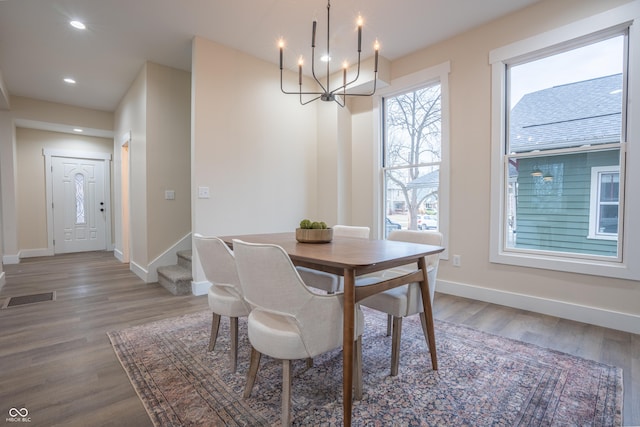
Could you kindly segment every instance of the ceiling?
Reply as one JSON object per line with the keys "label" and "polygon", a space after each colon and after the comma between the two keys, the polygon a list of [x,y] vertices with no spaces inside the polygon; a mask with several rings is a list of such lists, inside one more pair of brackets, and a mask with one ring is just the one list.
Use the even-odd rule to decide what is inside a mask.
{"label": "ceiling", "polygon": [[[318,20],[317,50],[322,50],[326,44],[326,24],[327,4],[324,0],[23,0],[0,0],[0,76],[4,81],[9,94],[113,112],[146,60],[187,71],[191,66],[191,40],[196,35],[234,48],[278,65],[277,41],[281,36],[286,40],[285,67],[294,69],[300,54],[310,59],[311,25],[314,18]],[[363,59],[372,55],[374,39],[378,39],[381,46],[380,55],[393,60],[536,2],[536,0],[334,0],[331,6],[331,52],[339,68],[343,58],[355,63],[357,40],[355,21],[360,13],[364,20],[362,41]],[[83,32],[68,25],[71,19],[83,20],[87,27]],[[78,82],[74,85],[64,84],[63,77],[71,76]]]}

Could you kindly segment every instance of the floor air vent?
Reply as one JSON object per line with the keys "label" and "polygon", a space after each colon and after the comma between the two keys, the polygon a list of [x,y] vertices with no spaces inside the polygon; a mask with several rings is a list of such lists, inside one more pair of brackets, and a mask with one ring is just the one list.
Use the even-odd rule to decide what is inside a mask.
{"label": "floor air vent", "polygon": [[7,308],[11,307],[24,305],[55,300],[55,291],[51,292],[18,296],[9,297],[4,303],[1,308]]}

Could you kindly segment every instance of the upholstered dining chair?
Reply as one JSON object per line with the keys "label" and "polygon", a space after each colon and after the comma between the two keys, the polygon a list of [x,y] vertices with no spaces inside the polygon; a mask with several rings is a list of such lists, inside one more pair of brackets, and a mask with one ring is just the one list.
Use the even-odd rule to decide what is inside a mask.
{"label": "upholstered dining chair", "polygon": [[[253,306],[248,318],[248,335],[252,347],[251,358],[244,394],[245,398],[249,397],[255,383],[262,354],[282,360],[282,425],[289,426],[291,419],[291,361],[297,359],[309,359],[333,349],[341,347],[343,340],[343,309],[342,294],[322,295],[312,292],[301,279],[287,253],[280,246],[269,244],[257,244],[234,240],[233,245],[238,272],[246,300]],[[362,350],[361,341],[364,319],[360,308],[356,305],[356,315],[354,357],[354,370],[355,399],[361,399],[362,393],[361,354]]]}
{"label": "upholstered dining chair", "polygon": [[211,284],[208,293],[208,301],[209,307],[212,312],[212,320],[211,333],[208,350],[213,351],[217,339],[221,316],[228,316],[230,320],[230,367],[232,372],[236,372],[237,366],[238,332],[238,318],[248,316],[251,309],[250,305],[244,299],[237,272],[234,254],[222,240],[216,237],[206,237],[197,233],[194,236],[194,241],[200,263],[206,278]]}
{"label": "upholstered dining chair", "polygon": [[[373,295],[361,301],[362,305],[388,314],[387,336],[392,333],[391,376],[398,375],[402,321],[403,317],[419,314],[425,339],[428,343],[428,337],[420,284],[416,282]],[[434,231],[394,230],[388,235],[388,240],[402,241],[439,246],[442,246],[442,233]],[[426,257],[428,283],[430,293],[429,298],[433,304],[439,260],[439,254]],[[385,280],[415,271],[416,265],[412,264],[384,271],[379,277]],[[369,276],[363,279],[370,283],[373,277]]]}
{"label": "upholstered dining chair", "polygon": [[[299,273],[307,286],[326,291],[329,294],[333,294],[343,288],[342,277],[337,275],[316,270],[304,267],[297,267]],[[358,226],[336,225],[332,227],[334,237],[351,237],[368,239],[370,236],[370,228],[365,226]]]}

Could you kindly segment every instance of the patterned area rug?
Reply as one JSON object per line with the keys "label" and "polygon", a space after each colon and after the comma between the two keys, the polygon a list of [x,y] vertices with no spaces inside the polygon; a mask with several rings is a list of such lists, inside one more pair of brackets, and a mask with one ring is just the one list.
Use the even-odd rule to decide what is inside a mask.
{"label": "patterned area rug", "polygon": [[[432,371],[428,351],[417,316],[404,319],[399,376],[389,377],[391,337],[386,337],[386,315],[370,310],[365,310],[366,325],[363,340],[363,365],[364,395],[362,400],[354,402],[353,426],[616,426],[622,424],[622,370],[617,368],[441,321],[436,321],[436,337],[440,370]],[[263,356],[253,395],[247,399],[241,398],[249,359],[249,344],[246,334],[246,319],[240,319],[240,341],[238,373],[229,372],[228,320],[223,319],[215,351],[207,352],[211,317],[210,312],[202,312],[108,333],[116,353],[155,426],[274,426],[280,423],[281,362]],[[342,424],[342,356],[339,349],[314,359],[314,367],[307,369],[303,359],[293,364],[293,424],[301,426],[338,426]]]}

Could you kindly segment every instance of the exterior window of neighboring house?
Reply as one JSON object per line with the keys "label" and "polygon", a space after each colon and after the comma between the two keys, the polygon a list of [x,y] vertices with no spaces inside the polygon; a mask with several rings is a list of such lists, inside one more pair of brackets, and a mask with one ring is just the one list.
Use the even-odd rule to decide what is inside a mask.
{"label": "exterior window of neighboring house", "polygon": [[619,198],[620,178],[619,167],[595,167],[591,169],[591,184],[589,230],[589,238],[594,239],[606,239],[617,240],[618,233],[619,211]]}
{"label": "exterior window of neighboring house", "polygon": [[[492,174],[492,228],[491,259],[495,262],[604,275],[634,276],[620,267],[630,258],[623,245],[625,225],[631,220],[624,195],[639,191],[627,174],[634,162],[628,155],[627,145],[630,141],[627,110],[628,89],[631,85],[629,49],[632,32],[628,16],[608,26],[601,21],[609,18],[598,17],[491,52],[494,97],[493,120],[494,132]],[[634,8],[619,8],[620,15]]]}
{"label": "exterior window of neighboring house", "polygon": [[443,197],[443,181],[446,189],[448,181],[447,151],[448,132],[446,128],[447,118],[447,84],[448,64],[439,68],[442,75],[438,73],[430,79],[407,87],[396,83],[395,90],[382,98],[383,153],[382,157],[383,195],[383,211],[385,237],[394,229],[427,230],[443,230],[447,221],[442,217],[447,215],[448,194]]}

